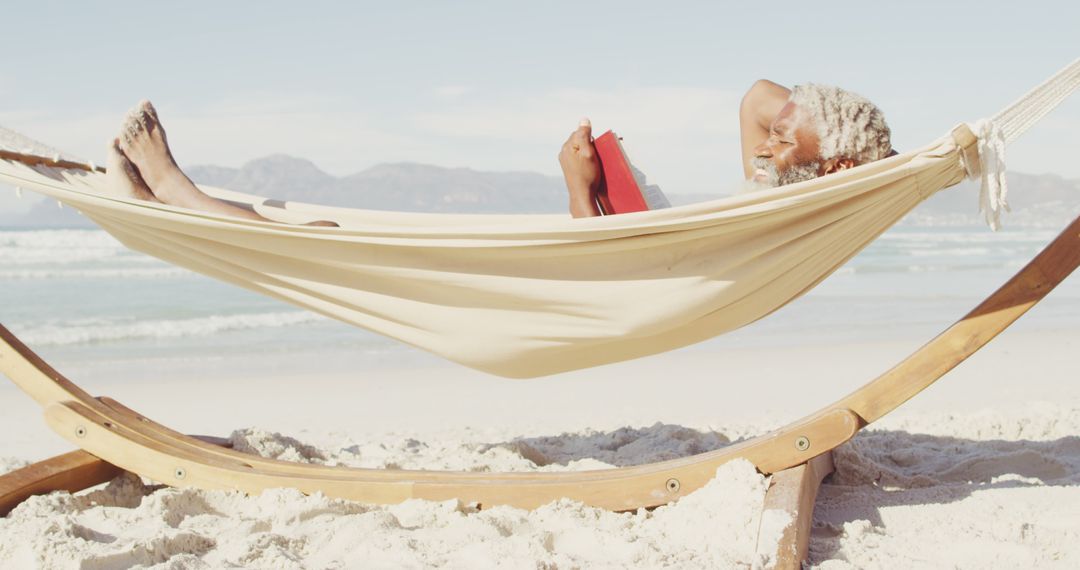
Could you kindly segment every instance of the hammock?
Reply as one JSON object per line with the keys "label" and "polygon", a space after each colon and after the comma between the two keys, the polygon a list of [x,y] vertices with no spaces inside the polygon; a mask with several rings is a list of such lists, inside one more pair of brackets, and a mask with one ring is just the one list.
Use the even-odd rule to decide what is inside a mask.
{"label": "hammock", "polygon": [[[458,215],[405,213],[336,208],[276,200],[204,186],[211,196],[250,206],[264,216],[284,223],[252,221],[110,196],[102,169],[52,151],[10,131],[0,132],[0,180],[50,196],[80,211],[130,248],[410,344],[472,368],[507,377],[534,377],[636,358],[685,346],[736,329],[771,313],[817,285],[927,197],[968,177],[982,177],[981,205],[993,228],[1005,203],[1004,147],[1080,86],[1080,58],[992,118],[961,126],[923,148],[806,182],[677,208],[579,220],[557,215]],[[319,219],[336,220],[341,228],[288,225]]]}

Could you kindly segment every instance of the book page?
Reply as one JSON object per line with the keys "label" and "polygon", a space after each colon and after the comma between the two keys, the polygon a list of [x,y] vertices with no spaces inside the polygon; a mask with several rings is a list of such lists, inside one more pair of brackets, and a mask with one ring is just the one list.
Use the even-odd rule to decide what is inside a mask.
{"label": "book page", "polygon": [[650,210],[665,208],[671,207],[670,202],[663,193],[658,185],[652,184],[647,184],[647,179],[646,175],[631,163],[627,162],[640,189],[643,197]]}
{"label": "book page", "polygon": [[642,187],[642,194],[650,210],[666,208],[672,207],[671,206],[670,202],[662,192],[658,185],[647,185]]}

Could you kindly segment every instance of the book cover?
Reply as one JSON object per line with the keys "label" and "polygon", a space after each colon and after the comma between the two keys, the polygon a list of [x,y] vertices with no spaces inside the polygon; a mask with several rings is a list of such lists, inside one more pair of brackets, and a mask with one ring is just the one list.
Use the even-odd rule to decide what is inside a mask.
{"label": "book cover", "polygon": [[601,180],[597,193],[597,201],[601,211],[605,215],[618,214],[670,207],[669,202],[658,186],[646,184],[646,176],[632,165],[622,145],[621,138],[609,130],[595,139],[594,144],[602,172]]}

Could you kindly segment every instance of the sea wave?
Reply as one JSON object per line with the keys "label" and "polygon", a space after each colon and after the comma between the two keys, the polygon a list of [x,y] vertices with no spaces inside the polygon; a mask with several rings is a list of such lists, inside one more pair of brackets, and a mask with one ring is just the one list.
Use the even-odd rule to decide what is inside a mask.
{"label": "sea wave", "polygon": [[912,256],[921,257],[944,257],[948,256],[965,257],[984,257],[992,255],[996,253],[1007,255],[1013,254],[1013,250],[1003,250],[999,252],[992,248],[984,247],[968,247],[964,248],[945,248],[923,249],[911,249],[905,253]]}
{"label": "sea wave", "polygon": [[114,260],[137,263],[159,263],[153,258],[131,251],[114,238],[102,230],[87,230],[68,229],[64,230],[46,230],[0,231],[0,265],[7,266],[15,265],[68,264],[91,261]]}
{"label": "sea wave", "polygon": [[325,321],[326,317],[313,313],[298,311],[228,315],[214,315],[196,318],[167,320],[140,320],[90,319],[29,326],[24,328],[14,327],[25,342],[32,346],[60,346],[144,339],[158,339],[205,336],[222,332],[266,328],[278,328]]}
{"label": "sea wave", "polygon": [[1011,242],[1043,244],[1048,242],[1056,236],[1057,232],[1042,230],[1016,231],[1006,231],[996,232],[985,230],[983,231],[971,231],[913,232],[909,231],[897,232],[887,232],[877,239],[879,243],[899,242],[909,244],[938,244],[942,243],[963,244],[987,244]]}
{"label": "sea wave", "polygon": [[893,264],[857,263],[843,267],[835,273],[839,275],[898,273],[956,272],[1007,269],[1012,270],[1017,269],[1026,264],[1027,260],[1019,259],[1012,259],[1001,261],[984,260],[965,263],[913,264]]}
{"label": "sea wave", "polygon": [[112,268],[90,269],[34,269],[12,270],[0,270],[0,281],[29,280],[71,279],[108,279],[112,278],[127,279],[162,279],[192,275],[190,271],[177,267],[161,267],[159,268]]}

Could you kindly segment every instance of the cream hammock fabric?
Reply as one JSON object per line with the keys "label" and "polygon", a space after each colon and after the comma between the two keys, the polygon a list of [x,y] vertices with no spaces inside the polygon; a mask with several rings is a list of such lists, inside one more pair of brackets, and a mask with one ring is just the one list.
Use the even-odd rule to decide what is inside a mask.
{"label": "cream hammock fabric", "polygon": [[[992,224],[1004,203],[1003,148],[1080,85],[1079,59],[992,119],[975,123],[976,139],[962,140],[966,127],[921,149],[800,184],[671,209],[579,220],[560,215],[450,215],[370,211],[281,202],[207,187],[210,195],[251,205],[266,217],[291,223],[330,218],[342,225],[338,229],[250,221],[107,196],[103,173],[77,169],[60,155],[33,166],[14,160],[0,160],[0,181],[44,193],[82,212],[129,247],[167,261],[382,334],[479,370],[507,377],[533,377],[626,360],[685,346],[746,325],[785,305],[823,280],[928,196],[981,171],[984,184],[983,203]],[[25,139],[0,147],[25,154],[45,154]]]}

